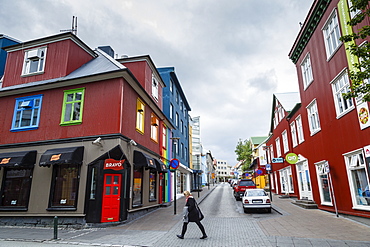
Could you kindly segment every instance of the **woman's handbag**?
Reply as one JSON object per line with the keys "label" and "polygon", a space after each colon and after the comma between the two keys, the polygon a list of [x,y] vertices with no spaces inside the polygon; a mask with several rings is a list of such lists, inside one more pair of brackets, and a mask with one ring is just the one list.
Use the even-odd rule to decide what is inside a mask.
{"label": "woman's handbag", "polygon": [[198,211],[199,221],[201,221],[204,217],[204,216],[201,211],[197,203],[195,203],[196,207]]}
{"label": "woman's handbag", "polygon": [[189,213],[188,208],[186,205],[183,210],[183,222],[188,223],[189,221],[188,215]]}

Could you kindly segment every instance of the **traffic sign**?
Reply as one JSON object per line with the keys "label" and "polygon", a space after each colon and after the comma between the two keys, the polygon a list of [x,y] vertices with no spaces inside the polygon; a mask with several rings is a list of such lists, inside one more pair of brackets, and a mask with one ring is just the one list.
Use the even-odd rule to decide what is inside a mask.
{"label": "traffic sign", "polygon": [[273,158],[271,163],[284,163],[284,158]]}
{"label": "traffic sign", "polygon": [[177,169],[180,165],[180,161],[177,159],[174,159],[170,160],[170,168],[173,169]]}
{"label": "traffic sign", "polygon": [[271,171],[271,164],[266,164],[265,168],[267,171]]}

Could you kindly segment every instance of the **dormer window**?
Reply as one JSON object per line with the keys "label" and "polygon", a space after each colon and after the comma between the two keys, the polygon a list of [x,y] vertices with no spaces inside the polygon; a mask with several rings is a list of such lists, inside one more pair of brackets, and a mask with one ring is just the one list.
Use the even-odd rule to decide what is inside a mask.
{"label": "dormer window", "polygon": [[153,74],[152,79],[152,95],[156,101],[157,99],[158,101],[158,93],[159,89],[158,86],[158,82],[156,78],[155,78]]}
{"label": "dormer window", "polygon": [[42,73],[44,70],[45,63],[46,47],[43,47],[35,49],[29,50],[25,52],[25,58],[23,68],[23,75]]}

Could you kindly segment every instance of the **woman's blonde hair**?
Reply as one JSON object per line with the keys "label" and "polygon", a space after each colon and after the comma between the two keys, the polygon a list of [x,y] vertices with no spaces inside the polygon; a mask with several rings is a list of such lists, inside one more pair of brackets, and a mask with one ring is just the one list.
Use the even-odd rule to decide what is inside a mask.
{"label": "woman's blonde hair", "polygon": [[184,195],[186,196],[190,196],[192,194],[188,191],[184,191]]}

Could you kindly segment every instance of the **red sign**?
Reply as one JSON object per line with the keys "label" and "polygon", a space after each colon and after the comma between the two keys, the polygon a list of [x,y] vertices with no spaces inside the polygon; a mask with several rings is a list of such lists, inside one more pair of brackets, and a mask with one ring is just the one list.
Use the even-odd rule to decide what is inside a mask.
{"label": "red sign", "polygon": [[104,163],[104,170],[107,169],[117,170],[121,170],[124,169],[123,165],[125,161],[125,160],[126,159],[122,160],[106,159]]}
{"label": "red sign", "polygon": [[170,168],[175,169],[177,169],[180,165],[180,161],[177,159],[172,159],[170,162]]}

